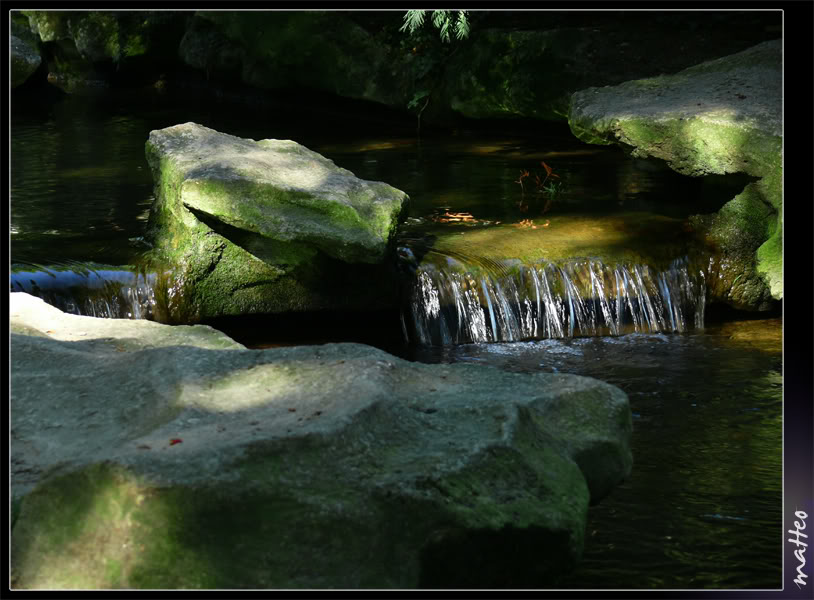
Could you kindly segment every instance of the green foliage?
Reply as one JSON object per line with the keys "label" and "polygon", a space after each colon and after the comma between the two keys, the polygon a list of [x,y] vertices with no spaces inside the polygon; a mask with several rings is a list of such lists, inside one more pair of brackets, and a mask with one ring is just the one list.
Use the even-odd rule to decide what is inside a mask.
{"label": "green foliage", "polygon": [[[461,40],[467,38],[469,34],[469,23],[466,10],[460,10],[456,11],[457,17],[453,23],[450,10],[434,10],[431,19],[434,26],[440,30],[440,36],[443,42],[450,42],[449,30],[451,26],[455,34],[456,39]],[[421,28],[423,24],[426,10],[408,10],[404,17],[404,23],[399,31],[406,31],[411,35]]]}
{"label": "green foliage", "polygon": [[413,97],[411,101],[408,103],[407,108],[412,109],[417,107],[419,102],[430,95],[430,90],[422,90],[416,92]]}

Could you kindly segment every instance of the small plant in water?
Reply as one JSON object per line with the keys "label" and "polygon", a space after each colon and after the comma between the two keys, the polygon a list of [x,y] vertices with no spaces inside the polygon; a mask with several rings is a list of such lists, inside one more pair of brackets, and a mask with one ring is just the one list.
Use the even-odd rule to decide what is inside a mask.
{"label": "small plant in water", "polygon": [[[546,202],[540,214],[544,214],[549,211],[554,200],[562,191],[563,187],[558,174],[545,162],[541,161],[541,165],[546,172],[545,177],[541,178],[539,174],[533,173],[536,192],[547,196]],[[531,177],[529,170],[521,170],[519,178],[515,182],[521,186],[521,192],[522,196],[518,206],[522,212],[528,211],[528,204],[524,203],[525,195],[524,180]]]}

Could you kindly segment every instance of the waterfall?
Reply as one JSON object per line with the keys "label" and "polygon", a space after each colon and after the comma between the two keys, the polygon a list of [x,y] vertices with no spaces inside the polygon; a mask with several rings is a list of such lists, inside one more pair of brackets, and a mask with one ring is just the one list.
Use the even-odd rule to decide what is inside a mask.
{"label": "waterfall", "polygon": [[151,319],[156,302],[155,293],[156,273],[146,273],[119,267],[91,264],[70,263],[66,265],[47,267],[36,265],[16,265],[10,274],[10,292],[26,292],[37,297],[67,313],[106,318]]}
{"label": "waterfall", "polygon": [[605,264],[595,259],[575,259],[560,265],[543,261],[527,264],[516,261],[497,263],[431,250],[417,269],[402,312],[402,327],[407,340],[425,345],[439,345],[583,336],[616,335],[632,332],[679,332],[703,328],[706,289],[703,273],[693,271],[686,257],[674,260],[664,272],[642,264]]}

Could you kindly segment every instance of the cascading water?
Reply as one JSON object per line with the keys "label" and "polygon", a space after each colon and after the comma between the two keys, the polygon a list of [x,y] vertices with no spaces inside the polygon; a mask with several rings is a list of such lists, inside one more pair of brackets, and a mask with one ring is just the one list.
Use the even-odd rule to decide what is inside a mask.
{"label": "cascading water", "polygon": [[[403,332],[408,341],[428,345],[445,345],[476,342],[514,341],[526,339],[561,338],[580,336],[617,335],[629,332],[682,332],[694,328],[703,328],[706,289],[703,273],[693,273],[687,258],[677,259],[666,270],[659,272],[647,265],[635,264],[607,265],[596,259],[576,259],[561,265],[545,262],[526,264],[516,261],[507,261],[501,264],[433,251],[415,270],[415,279],[407,294],[407,304],[402,313]],[[409,250],[402,249],[402,256],[412,256]]]}
{"label": "cascading water", "polygon": [[10,292],[26,292],[37,297],[67,313],[104,318],[152,319],[156,301],[155,292],[156,274],[131,271],[118,267],[89,264],[72,264],[67,266],[49,267],[30,265],[16,268],[10,275]]}

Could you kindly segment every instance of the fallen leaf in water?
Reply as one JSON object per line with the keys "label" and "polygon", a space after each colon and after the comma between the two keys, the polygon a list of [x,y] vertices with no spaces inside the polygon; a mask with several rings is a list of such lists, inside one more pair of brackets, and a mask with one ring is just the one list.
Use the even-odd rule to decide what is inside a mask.
{"label": "fallen leaf in water", "polygon": [[447,211],[441,215],[436,216],[432,219],[442,223],[453,222],[474,222],[475,220],[473,216],[469,213],[463,212],[455,213],[451,213]]}
{"label": "fallen leaf in water", "polygon": [[541,165],[543,166],[546,171],[547,175],[547,177],[551,177],[558,178],[560,176],[553,172],[553,169],[543,161],[541,161]]}

